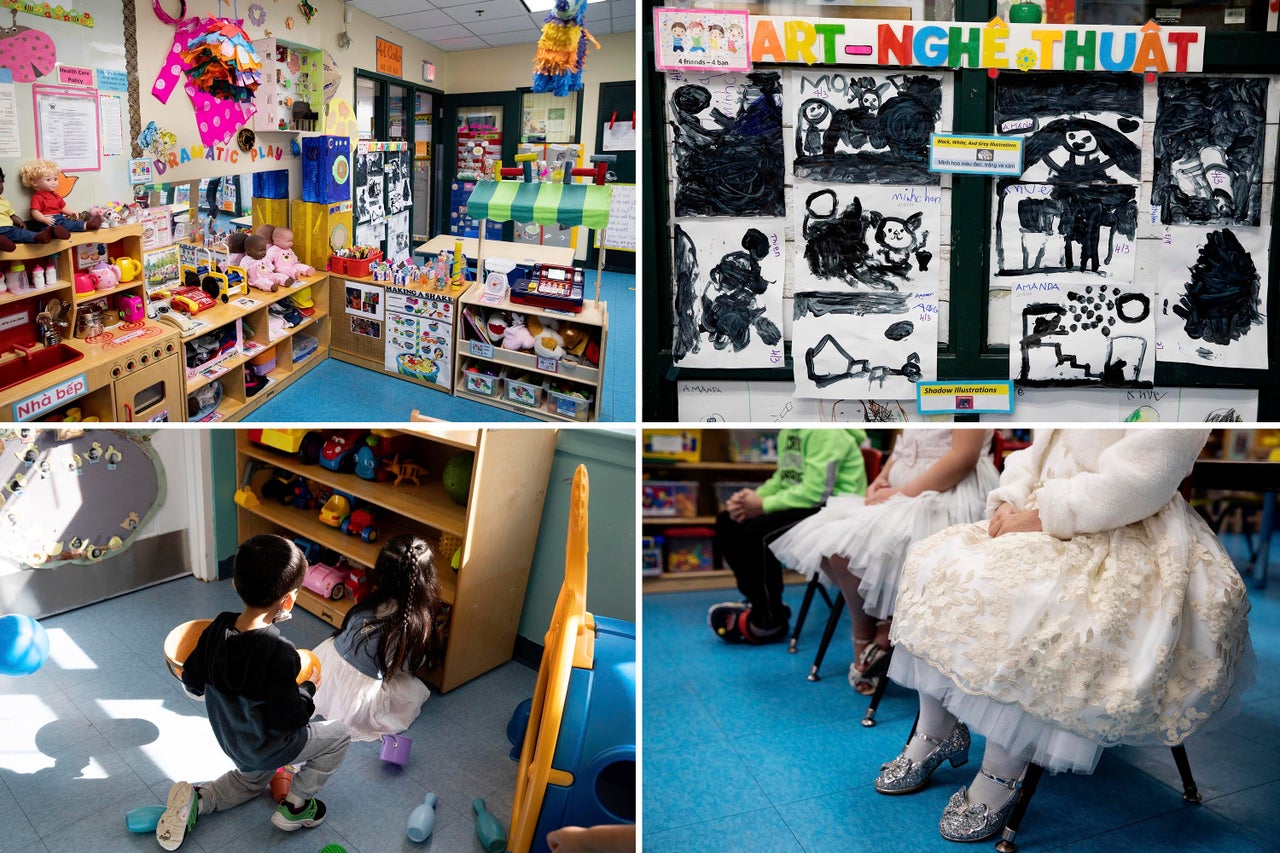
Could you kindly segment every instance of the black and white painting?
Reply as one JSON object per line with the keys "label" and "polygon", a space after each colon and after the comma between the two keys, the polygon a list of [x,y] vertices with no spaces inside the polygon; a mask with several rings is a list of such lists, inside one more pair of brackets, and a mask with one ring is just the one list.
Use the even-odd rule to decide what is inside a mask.
{"label": "black and white painting", "polygon": [[1237,225],[1260,226],[1261,220],[1268,82],[1266,78],[1222,78],[1174,75],[1161,75],[1158,86],[1158,101],[1153,137],[1155,164],[1151,202],[1160,209],[1160,219],[1164,224]]}
{"label": "black and white painting", "polygon": [[680,366],[728,368],[773,367],[783,364],[783,282],[785,266],[782,219],[750,219],[746,220],[686,221],[674,226],[675,321],[672,356]]}
{"label": "black and white painting", "polygon": [[1142,76],[1131,74],[1092,74],[1038,73],[1032,75],[1000,74],[995,87],[995,133],[1004,136],[1023,137],[1023,181],[1056,184],[1136,184],[1140,182],[1143,108]]}
{"label": "black and white painting", "polygon": [[1008,178],[996,181],[995,221],[993,232],[993,274],[1004,277],[1034,277],[1055,276],[1059,281],[1086,282],[1101,279],[1133,280],[1135,267],[1137,219],[1136,185],[1026,183]]}
{"label": "black and white painting", "polygon": [[384,157],[384,190],[387,212],[393,214],[408,209],[412,204],[411,159],[407,147],[401,150],[385,152]]}
{"label": "black and white painting", "polygon": [[818,182],[940,184],[940,175],[929,171],[930,134],[950,131],[952,98],[950,76],[909,73],[855,73],[824,69],[791,70],[785,106],[792,128],[787,137],[794,177]]}
{"label": "black and white painting", "polygon": [[383,152],[361,151],[356,158],[355,180],[353,184],[355,219],[357,223],[377,220],[386,215],[384,191],[384,173]]}
{"label": "black and white painting", "polygon": [[938,301],[936,292],[895,290],[856,291],[846,290],[797,290],[793,296],[792,350],[797,398],[892,400],[915,398],[916,382],[937,378]]}
{"label": "black and white painting", "polygon": [[386,220],[386,253],[388,262],[392,263],[411,260],[411,254],[409,220],[409,211],[405,210],[388,216]]}
{"label": "black and white painting", "polygon": [[782,136],[782,88],[780,72],[710,73],[670,71],[667,76],[668,123],[674,175],[674,207],[676,216],[774,217],[785,216],[784,187],[784,154]]}
{"label": "black and white painting", "polygon": [[1164,361],[1232,368],[1268,369],[1267,346],[1267,290],[1264,279],[1269,262],[1271,228],[1183,226],[1166,228],[1159,259],[1159,299],[1157,325],[1160,359]]}
{"label": "black and white painting", "polygon": [[1037,387],[1096,386],[1146,388],[1154,384],[1155,348],[1154,284],[1099,280],[1085,284],[1051,276],[1014,283],[1010,300],[1011,311],[1010,374],[1018,386]]}
{"label": "black and white painting", "polygon": [[794,192],[793,221],[795,244],[793,275],[796,290],[861,289],[892,291],[937,290],[939,277],[938,242],[941,214],[941,190],[931,186],[853,185],[838,184],[827,186],[796,181]]}

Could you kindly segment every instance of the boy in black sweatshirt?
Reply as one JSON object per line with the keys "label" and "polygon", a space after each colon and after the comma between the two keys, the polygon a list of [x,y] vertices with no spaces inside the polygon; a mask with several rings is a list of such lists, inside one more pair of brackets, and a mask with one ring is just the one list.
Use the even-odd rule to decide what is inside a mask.
{"label": "boy in black sweatshirt", "polygon": [[288,797],[271,816],[272,823],[284,831],[316,826],[325,819],[325,805],[314,796],[343,761],[350,737],[341,721],[310,721],[314,712],[313,697],[321,676],[297,683],[301,660],[294,646],[272,624],[290,616],[308,564],[298,547],[283,537],[267,534],[252,537],[241,545],[234,560],[233,585],[245,605],[244,613],[224,612],[205,630],[183,667],[182,679],[187,692],[204,700],[215,738],[236,767],[216,780],[195,785],[180,780],[171,787],[155,836],[164,850],[176,850],[194,827],[198,815],[228,809],[260,796],[278,767],[306,762],[294,777]]}

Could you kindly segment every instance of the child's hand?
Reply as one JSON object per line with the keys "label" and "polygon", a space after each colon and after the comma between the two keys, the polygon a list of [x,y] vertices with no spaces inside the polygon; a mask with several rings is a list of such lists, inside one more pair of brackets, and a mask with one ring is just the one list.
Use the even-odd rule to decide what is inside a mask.
{"label": "child's hand", "polygon": [[739,499],[731,506],[727,507],[731,519],[738,523],[763,514],[763,500],[756,491],[747,489],[734,496]]}
{"label": "child's hand", "polygon": [[[1011,509],[1007,513],[998,511],[989,524],[989,535],[994,538],[1010,533],[1025,532],[1037,532],[1043,530],[1038,510],[1016,511]],[[1004,504],[1000,509],[1002,509],[1009,504]]]}
{"label": "child's hand", "polygon": [[881,487],[873,491],[869,489],[864,500],[865,505],[870,506],[880,504],[885,502],[895,495],[899,493],[900,490],[890,487],[886,484]]}

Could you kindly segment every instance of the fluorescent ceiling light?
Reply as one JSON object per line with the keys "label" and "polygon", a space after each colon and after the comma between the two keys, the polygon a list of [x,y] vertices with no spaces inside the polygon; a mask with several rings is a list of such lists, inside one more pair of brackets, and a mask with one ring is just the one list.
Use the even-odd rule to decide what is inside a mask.
{"label": "fluorescent ceiling light", "polygon": [[[530,13],[547,12],[554,8],[556,0],[520,0]],[[588,4],[592,4],[600,2],[605,2],[605,0],[587,0]]]}

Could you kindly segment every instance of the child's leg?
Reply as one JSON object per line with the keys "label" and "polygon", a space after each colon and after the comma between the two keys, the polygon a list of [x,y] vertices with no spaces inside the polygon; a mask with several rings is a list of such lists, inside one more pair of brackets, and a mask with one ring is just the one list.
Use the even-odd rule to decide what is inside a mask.
{"label": "child's leg", "polygon": [[994,743],[988,742],[985,748],[980,771],[975,777],[968,790],[968,801],[972,803],[985,802],[990,810],[999,809],[1014,793],[1007,785],[1000,784],[997,780],[1020,781],[1028,765],[1028,760],[1024,757],[1014,756]]}
{"label": "child's leg", "polygon": [[863,599],[858,591],[859,579],[849,572],[849,560],[842,555],[834,554],[823,558],[822,567],[838,586],[843,594],[850,616],[855,660],[859,659],[866,646],[876,637],[876,620],[865,612]]}
{"label": "child's leg", "polygon": [[933,738],[934,743],[917,736],[913,736],[904,753],[908,759],[917,762],[923,761],[937,746],[937,741],[943,741],[949,736],[957,723],[957,718],[948,711],[937,698],[919,692],[920,708],[916,731]]}
{"label": "child's leg", "polygon": [[269,783],[275,771],[274,767],[270,770],[247,773],[234,769],[209,782],[198,783],[196,787],[199,798],[199,814],[206,814],[216,811],[225,811],[257,797]]}
{"label": "child's leg", "polygon": [[304,804],[318,792],[341,764],[350,741],[350,735],[344,723],[335,721],[313,721],[308,726],[308,741],[293,763],[306,763],[295,775],[291,785],[288,801],[296,806]]}

